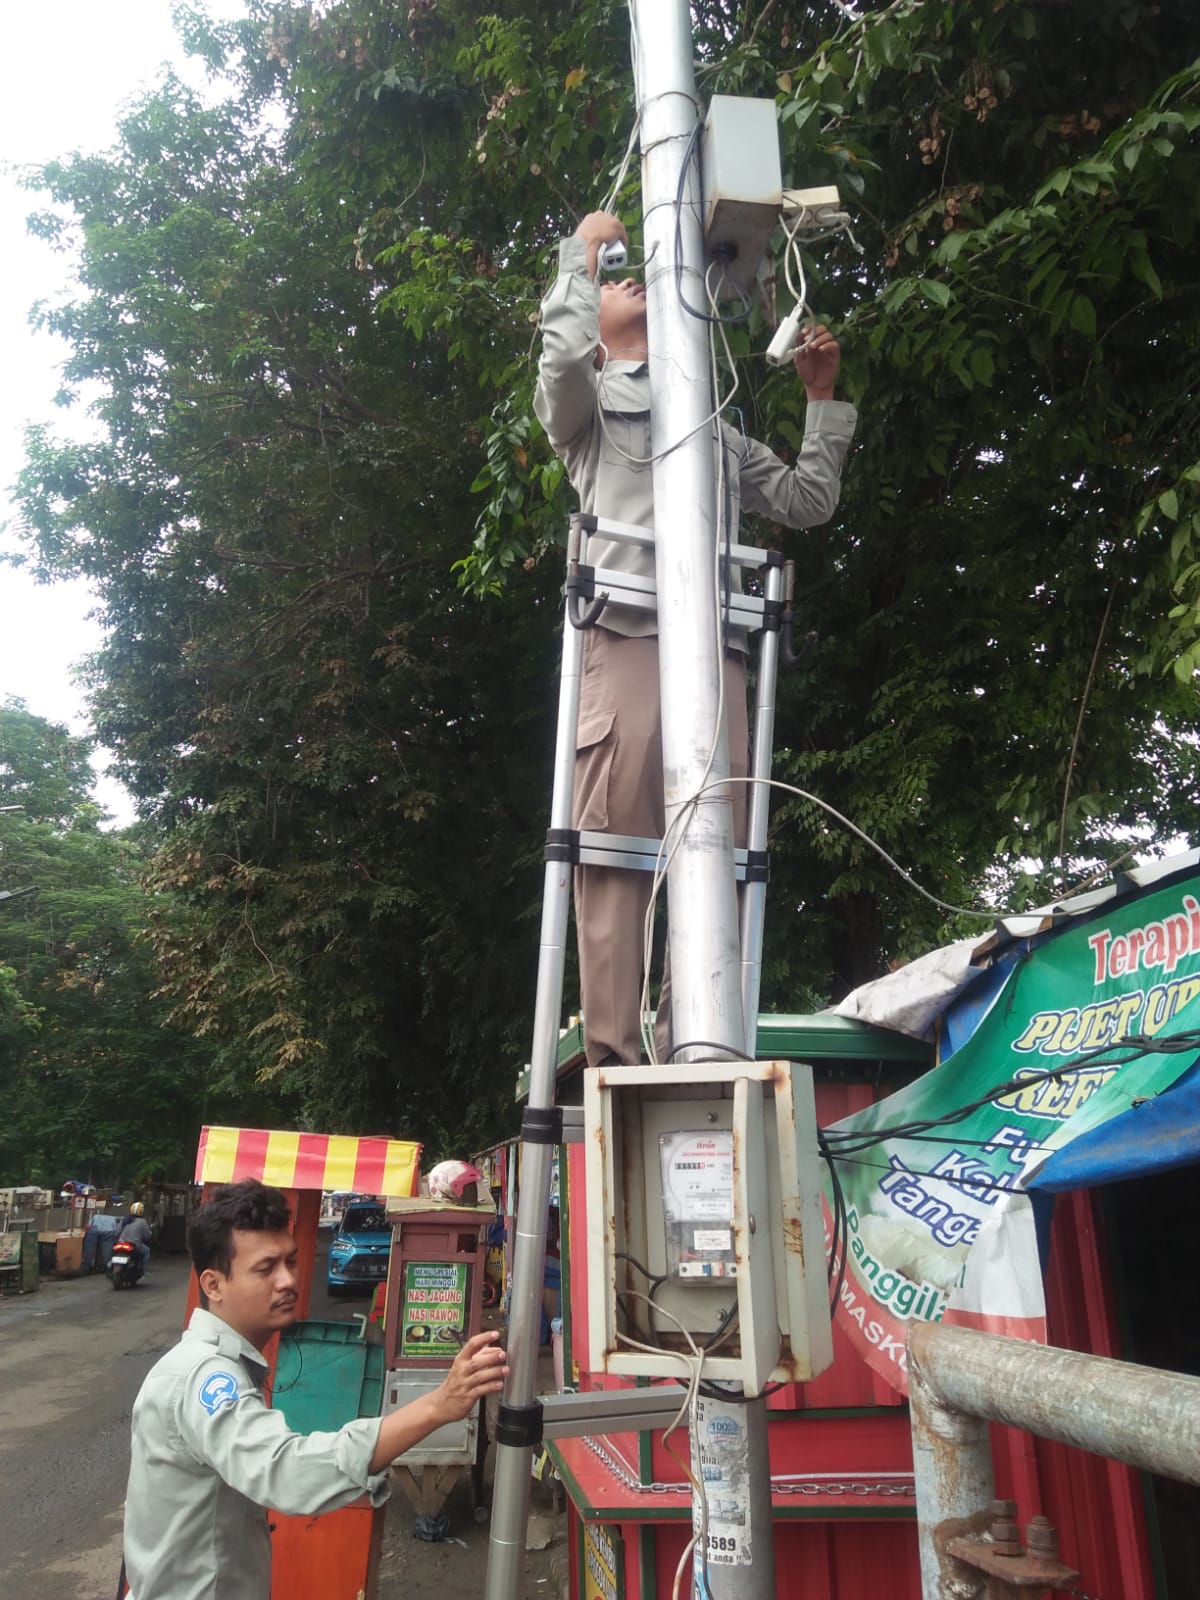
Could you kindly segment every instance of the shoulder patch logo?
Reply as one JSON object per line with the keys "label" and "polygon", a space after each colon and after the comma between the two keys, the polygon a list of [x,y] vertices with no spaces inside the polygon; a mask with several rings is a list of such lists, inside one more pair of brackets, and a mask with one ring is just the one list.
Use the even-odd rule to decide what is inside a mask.
{"label": "shoulder patch logo", "polygon": [[234,1404],[239,1397],[238,1381],[231,1372],[221,1371],[207,1375],[198,1392],[199,1403],[211,1416],[224,1406]]}

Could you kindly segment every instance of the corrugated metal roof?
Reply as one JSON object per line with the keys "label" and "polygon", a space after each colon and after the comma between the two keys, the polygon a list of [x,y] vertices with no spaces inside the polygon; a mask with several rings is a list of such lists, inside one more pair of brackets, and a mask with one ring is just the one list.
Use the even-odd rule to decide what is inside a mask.
{"label": "corrugated metal roof", "polygon": [[999,919],[994,933],[983,941],[976,952],[977,956],[1002,948],[1015,940],[1029,938],[1058,926],[1066,921],[1093,913],[1102,906],[1136,895],[1178,876],[1186,876],[1200,867],[1200,849],[1183,852],[1116,873],[1109,883],[1023,914]]}

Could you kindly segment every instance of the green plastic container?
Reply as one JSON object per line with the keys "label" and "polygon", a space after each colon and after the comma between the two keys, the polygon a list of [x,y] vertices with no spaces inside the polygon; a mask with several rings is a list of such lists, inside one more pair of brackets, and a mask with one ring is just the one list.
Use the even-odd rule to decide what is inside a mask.
{"label": "green plastic container", "polygon": [[312,1321],[296,1323],[281,1336],[271,1405],[282,1412],[292,1431],[306,1434],[318,1431],[334,1431],[357,1417],[373,1417],[381,1415],[385,1381],[384,1352],[382,1345],[363,1343],[357,1324]]}

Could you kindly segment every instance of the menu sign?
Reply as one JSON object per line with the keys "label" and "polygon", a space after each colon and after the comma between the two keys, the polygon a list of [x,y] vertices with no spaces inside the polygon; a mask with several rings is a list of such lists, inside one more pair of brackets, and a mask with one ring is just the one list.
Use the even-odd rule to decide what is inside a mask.
{"label": "menu sign", "polygon": [[410,1262],[406,1263],[403,1293],[400,1353],[402,1357],[452,1357],[465,1340],[468,1313],[467,1294],[468,1263]]}

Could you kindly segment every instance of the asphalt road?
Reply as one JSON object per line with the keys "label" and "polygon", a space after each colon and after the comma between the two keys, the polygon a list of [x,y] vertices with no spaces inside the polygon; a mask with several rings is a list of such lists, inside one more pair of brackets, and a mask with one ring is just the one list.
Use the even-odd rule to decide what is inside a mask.
{"label": "asphalt road", "polygon": [[[145,1374],[182,1330],[188,1271],[187,1258],[158,1255],[152,1272],[133,1290],[114,1293],[102,1274],[59,1282],[47,1280],[35,1295],[0,1297],[0,1597],[7,1600],[114,1600],[121,1563],[122,1510],[129,1458],[131,1408]],[[412,1514],[398,1493],[389,1504],[378,1600],[411,1600],[481,1592],[488,1531],[473,1524],[465,1485],[451,1498],[452,1539],[430,1545],[411,1539]],[[550,1598],[562,1592],[562,1522],[555,1517],[546,1535],[553,1547],[531,1553],[526,1595]],[[310,1314],[314,1320],[345,1320],[366,1309],[367,1297],[331,1300],[324,1289],[328,1234],[321,1235]]]}
{"label": "asphalt road", "polygon": [[132,1404],[145,1373],[179,1335],[185,1301],[187,1265],[184,1257],[159,1257],[154,1269],[135,1290],[115,1293],[103,1275],[43,1284],[36,1294],[0,1300],[0,1503],[4,1507],[0,1557],[0,1594],[19,1600],[60,1600],[67,1594],[82,1600],[114,1600],[121,1563],[121,1514],[129,1457],[129,1429]]}

